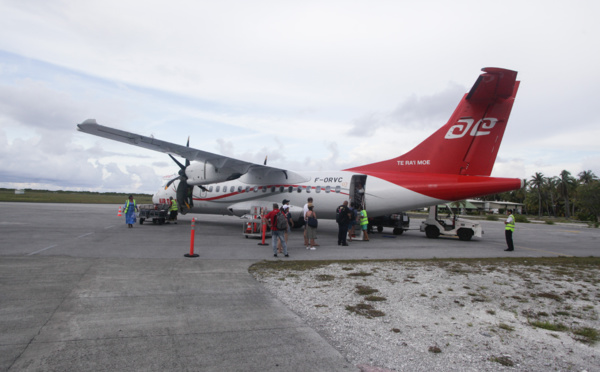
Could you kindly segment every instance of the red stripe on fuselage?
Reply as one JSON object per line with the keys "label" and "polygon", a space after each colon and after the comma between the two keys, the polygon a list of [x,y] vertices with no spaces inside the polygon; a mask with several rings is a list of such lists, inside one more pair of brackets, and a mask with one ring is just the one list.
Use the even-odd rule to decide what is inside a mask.
{"label": "red stripe on fuselage", "polygon": [[498,178],[482,176],[467,176],[444,174],[422,173],[398,173],[376,172],[364,172],[365,174],[376,177],[410,190],[429,197],[447,201],[459,200],[519,189],[521,186],[521,180],[512,178]]}

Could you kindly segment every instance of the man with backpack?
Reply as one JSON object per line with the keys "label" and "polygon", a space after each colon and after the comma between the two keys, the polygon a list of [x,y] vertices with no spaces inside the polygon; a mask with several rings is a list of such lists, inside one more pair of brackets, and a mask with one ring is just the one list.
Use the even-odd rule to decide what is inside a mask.
{"label": "man with backpack", "polygon": [[272,242],[274,257],[277,257],[277,240],[279,239],[283,248],[284,256],[289,257],[286,243],[284,237],[284,233],[286,232],[288,224],[287,218],[283,209],[279,209],[278,204],[274,202],[273,206],[273,210],[266,215],[265,218],[269,227],[271,228]]}
{"label": "man with backpack", "polygon": [[349,224],[351,217],[351,212],[348,206],[348,201],[343,201],[345,202],[336,209],[336,221],[338,224],[338,245],[348,246],[346,239]]}

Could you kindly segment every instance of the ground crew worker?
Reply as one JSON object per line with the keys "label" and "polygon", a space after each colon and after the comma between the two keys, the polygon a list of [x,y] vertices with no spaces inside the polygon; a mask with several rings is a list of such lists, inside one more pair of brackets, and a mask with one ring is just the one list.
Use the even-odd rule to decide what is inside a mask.
{"label": "ground crew worker", "polygon": [[514,212],[510,209],[507,210],[508,216],[505,222],[505,236],[508,248],[504,250],[506,251],[514,251],[514,248],[512,236],[515,228],[515,219],[513,213]]}
{"label": "ground crew worker", "polygon": [[367,233],[368,225],[368,219],[366,210],[361,207],[359,207],[360,212],[359,213],[360,222],[361,228],[363,232],[363,241],[369,241],[368,232]]}
{"label": "ground crew worker", "polygon": [[124,215],[129,228],[132,228],[134,223],[136,222],[136,216],[135,212],[139,210],[138,209],[136,202],[133,198],[133,195],[129,195],[129,196],[125,203],[123,210]]}
{"label": "ground crew worker", "polygon": [[170,208],[169,206],[170,217],[169,217],[172,222],[173,220],[175,224],[177,224],[178,206],[177,201],[171,197],[170,198]]}

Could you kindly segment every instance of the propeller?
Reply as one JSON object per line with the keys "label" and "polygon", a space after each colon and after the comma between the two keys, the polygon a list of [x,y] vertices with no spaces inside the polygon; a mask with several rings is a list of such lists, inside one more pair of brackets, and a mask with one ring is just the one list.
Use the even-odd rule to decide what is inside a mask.
{"label": "propeller", "polygon": [[[180,169],[178,173],[180,175],[175,178],[170,180],[165,187],[166,190],[171,184],[177,180],[180,180],[176,192],[176,199],[179,209],[179,213],[186,214],[193,206],[193,186],[188,185],[186,172],[186,168],[190,165],[190,161],[186,158],[185,165],[180,162],[174,157],[170,154],[168,154],[171,159],[178,165]],[[189,147],[189,136],[188,138],[186,147]],[[204,189],[203,187],[200,188]]]}

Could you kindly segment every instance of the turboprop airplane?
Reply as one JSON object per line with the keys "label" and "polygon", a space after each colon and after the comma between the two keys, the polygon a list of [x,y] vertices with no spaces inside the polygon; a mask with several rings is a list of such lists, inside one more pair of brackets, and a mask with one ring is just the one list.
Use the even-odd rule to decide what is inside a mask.
{"label": "turboprop airplane", "polygon": [[[271,208],[273,203],[281,203],[284,198],[290,200],[290,209],[295,219],[300,217],[307,198],[311,197],[320,218],[335,219],[335,208],[347,200],[363,204],[371,216],[375,217],[443,203],[513,190],[523,187],[522,179],[489,177],[501,143],[520,82],[515,80],[518,72],[499,68],[484,68],[470,91],[465,94],[446,124],[406,154],[387,160],[338,171],[322,172],[296,172],[263,164],[256,164],[192,148],[176,144],[100,125],[92,118],[77,125],[79,131],[168,154],[180,167],[179,175],[153,195],[153,203],[167,203],[171,196],[178,201],[181,213],[217,214],[242,216],[249,213],[253,206]],[[185,158],[185,165],[178,161],[172,154]]]}

